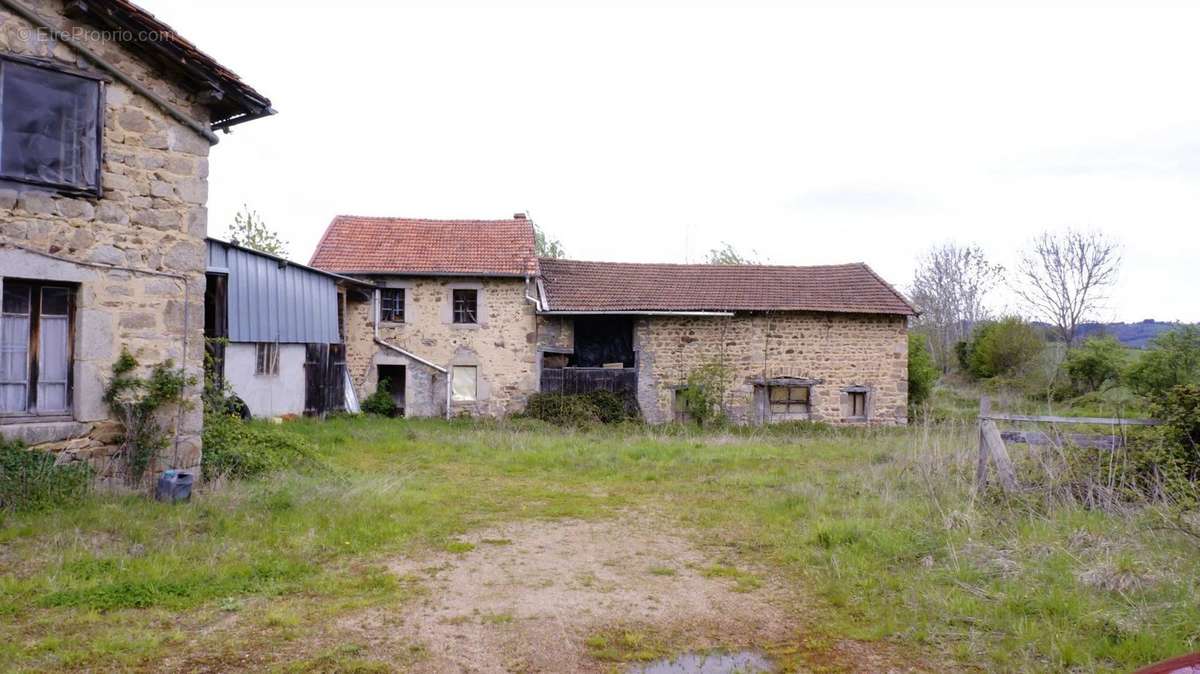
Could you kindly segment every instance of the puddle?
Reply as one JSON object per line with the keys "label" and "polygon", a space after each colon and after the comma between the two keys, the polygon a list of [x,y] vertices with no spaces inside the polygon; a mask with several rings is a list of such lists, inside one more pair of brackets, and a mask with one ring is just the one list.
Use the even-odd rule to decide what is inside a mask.
{"label": "puddle", "polygon": [[774,668],[769,661],[758,653],[749,652],[725,653],[716,652],[712,653],[691,653],[636,666],[628,670],[626,674],[758,674],[772,672]]}

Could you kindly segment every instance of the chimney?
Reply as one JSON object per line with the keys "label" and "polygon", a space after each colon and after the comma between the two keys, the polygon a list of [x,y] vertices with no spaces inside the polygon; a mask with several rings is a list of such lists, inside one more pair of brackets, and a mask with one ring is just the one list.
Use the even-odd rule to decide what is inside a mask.
{"label": "chimney", "polygon": [[526,220],[527,218],[527,214],[523,212],[517,212],[519,213],[514,213],[513,218],[516,220]]}

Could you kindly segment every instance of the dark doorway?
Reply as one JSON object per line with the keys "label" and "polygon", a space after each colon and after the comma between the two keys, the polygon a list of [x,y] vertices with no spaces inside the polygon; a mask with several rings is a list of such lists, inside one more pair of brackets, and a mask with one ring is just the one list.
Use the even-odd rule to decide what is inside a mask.
{"label": "dark doorway", "polygon": [[633,346],[633,323],[631,319],[603,317],[580,317],[575,319],[575,350],[571,367],[601,367],[620,363],[623,368],[635,367],[635,358]]}
{"label": "dark doorway", "polygon": [[228,335],[227,304],[227,275],[210,273],[206,277],[204,312],[204,330],[206,355],[205,362],[206,374],[216,386],[223,385],[225,348]]}
{"label": "dark doorway", "polygon": [[386,381],[386,387],[397,407],[397,416],[404,416],[406,385],[406,367],[402,365],[378,365],[377,370],[377,381],[379,386],[384,386]]}

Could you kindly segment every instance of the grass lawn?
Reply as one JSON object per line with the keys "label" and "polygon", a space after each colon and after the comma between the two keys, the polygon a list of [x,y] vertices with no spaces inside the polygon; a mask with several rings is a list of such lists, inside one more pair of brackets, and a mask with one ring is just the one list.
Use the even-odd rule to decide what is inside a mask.
{"label": "grass lawn", "polygon": [[[1152,511],[1120,516],[1077,509],[1003,505],[972,493],[974,430],[971,426],[837,431],[795,428],[717,433],[633,427],[574,433],[537,424],[337,419],[286,426],[314,442],[324,466],[258,480],[208,486],[190,504],[171,507],[136,497],[95,496],[71,509],[0,517],[0,670],[123,669],[337,671],[390,671],[425,658],[420,642],[385,663],[367,644],[331,639],[340,620],[370,610],[402,611],[429,591],[419,579],[392,572],[389,560],[434,551],[465,554],[474,546],[459,537],[504,522],[568,518],[601,520],[632,511],[657,513],[720,561],[707,571],[752,594],[772,591],[761,577],[799,588],[797,645],[778,657],[783,665],[800,670],[840,668],[822,649],[843,640],[889,649],[920,669],[1123,671],[1200,647],[1200,547],[1182,535],[1156,529]],[[649,573],[670,581],[676,569],[656,566]]]}

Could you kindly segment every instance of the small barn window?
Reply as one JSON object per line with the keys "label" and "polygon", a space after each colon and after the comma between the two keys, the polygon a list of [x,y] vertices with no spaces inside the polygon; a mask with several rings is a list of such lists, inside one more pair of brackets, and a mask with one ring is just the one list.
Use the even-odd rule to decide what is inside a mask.
{"label": "small barn window", "polygon": [[452,369],[452,399],[455,401],[473,401],[477,400],[477,366],[454,366]]}
{"label": "small barn window", "polygon": [[774,415],[808,414],[810,410],[810,388],[806,386],[769,386],[770,411]]}
{"label": "small barn window", "polygon": [[0,60],[0,178],[54,187],[98,193],[102,113],[101,84],[98,80],[9,60]]}
{"label": "small barn window", "polygon": [[454,289],[452,292],[453,308],[453,322],[459,324],[474,324],[478,322],[477,315],[478,295],[478,291],[474,289]]}
{"label": "small barn window", "polygon": [[24,415],[42,414],[59,415],[69,411],[71,400],[71,382],[73,315],[72,309],[73,290],[70,286],[4,279],[2,300],[0,304],[0,413]]}
{"label": "small barn window", "polygon": [[857,418],[865,418],[867,415],[867,393],[864,391],[849,391],[850,411],[850,416]]}
{"label": "small barn window", "polygon": [[271,376],[277,376],[279,373],[279,367],[278,344],[273,342],[261,342],[256,344],[256,367],[255,371],[256,375]]}
{"label": "small barn window", "polygon": [[388,288],[380,290],[381,314],[381,320],[385,322],[390,322],[403,323],[405,320],[405,289]]}

